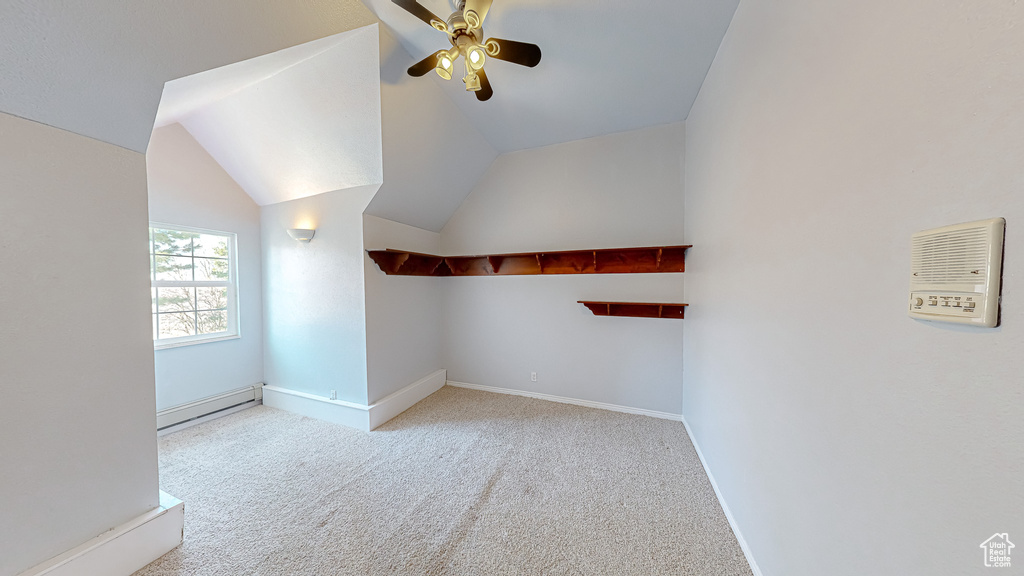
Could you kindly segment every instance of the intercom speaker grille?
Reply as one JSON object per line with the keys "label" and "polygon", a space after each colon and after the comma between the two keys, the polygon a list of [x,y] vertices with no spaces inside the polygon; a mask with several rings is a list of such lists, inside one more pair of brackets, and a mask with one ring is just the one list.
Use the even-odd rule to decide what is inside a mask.
{"label": "intercom speaker grille", "polygon": [[924,320],[963,323],[991,327],[998,326],[999,297],[1001,278],[1002,252],[1005,222],[1001,217],[987,220],[953,225],[912,234],[911,251],[911,275],[909,301],[909,315]]}
{"label": "intercom speaker grille", "polygon": [[978,284],[984,281],[988,260],[988,232],[986,226],[958,231],[932,233],[913,238],[912,259],[912,272],[916,280],[934,285],[955,284]]}

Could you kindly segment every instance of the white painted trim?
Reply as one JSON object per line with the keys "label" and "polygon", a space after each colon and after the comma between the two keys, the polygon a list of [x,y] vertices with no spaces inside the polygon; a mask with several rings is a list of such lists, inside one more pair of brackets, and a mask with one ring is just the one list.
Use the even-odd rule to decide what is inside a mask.
{"label": "white painted trim", "polygon": [[263,390],[263,401],[264,405],[313,418],[343,425],[365,431],[369,431],[369,406],[338,400],[270,385],[264,385]]}
{"label": "white painted trim", "polygon": [[160,496],[160,506],[126,523],[100,535],[62,554],[24,572],[19,576],[129,576],[178,546],[183,541],[184,506],[181,501],[161,491]]}
{"label": "white painted trim", "polygon": [[190,340],[176,340],[168,342],[167,340],[162,341],[161,345],[154,342],[154,350],[158,351],[189,346],[241,339],[241,334],[229,334],[224,336],[208,337],[197,336],[191,337],[182,337],[185,338],[195,338]]}
{"label": "white painted trim", "polygon": [[157,429],[159,430],[245,403],[257,400],[261,397],[262,384],[257,384],[202,399],[182,405],[163,410],[157,413]]}
{"label": "white painted trim", "polygon": [[446,370],[441,369],[382,399],[369,406],[369,429],[372,430],[392,419],[443,387],[446,382]]}
{"label": "white painted trim", "polygon": [[735,519],[720,490],[718,485],[690,428],[684,417],[681,420],[716,495],[732,530],[741,548],[754,576],[764,576],[755,560],[751,551],[737,524]]}
{"label": "white painted trim", "polygon": [[675,421],[681,421],[681,415],[638,408],[609,404],[532,392],[451,381],[447,381],[447,385],[451,386],[501,394],[521,396],[555,402],[611,411],[640,415]]}
{"label": "white painted trim", "polygon": [[441,369],[370,405],[366,405],[343,401],[280,387],[268,385],[263,386],[263,402],[266,406],[284,410],[305,416],[339,424],[365,431],[373,430],[406,410],[443,387],[446,381],[446,370]]}

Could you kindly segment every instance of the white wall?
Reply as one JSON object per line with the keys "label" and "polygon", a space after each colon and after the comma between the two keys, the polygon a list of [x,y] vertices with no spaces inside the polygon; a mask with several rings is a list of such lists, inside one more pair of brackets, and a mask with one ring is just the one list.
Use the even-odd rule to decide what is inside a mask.
{"label": "white wall", "polygon": [[[335,389],[339,400],[363,404],[367,403],[366,323],[365,312],[362,213],[379,185],[338,191],[262,207],[261,220],[264,320],[264,376],[267,384],[326,397]],[[315,238],[307,244],[292,239],[286,231],[291,228],[316,228]]]}
{"label": "white wall", "polygon": [[[364,260],[365,274],[365,288],[368,397],[370,404],[442,368],[440,331],[441,323],[442,284],[437,278],[387,275],[366,255]],[[368,215],[364,215],[363,222],[364,246],[366,250],[393,248],[431,254],[440,253],[440,234]]]}
{"label": "white wall", "polygon": [[[693,248],[688,259],[684,399],[684,413],[751,550],[766,575],[958,575],[986,573],[979,544],[997,531],[1024,539],[1024,396],[1022,390],[1024,335],[1024,240],[1018,231],[1024,219],[1024,107],[1024,4],[1008,2],[861,1],[774,0],[742,2],[687,124],[686,231]],[[910,235],[917,230],[996,216],[1007,218],[1002,327],[971,330],[907,318]]]}
{"label": "white wall", "polygon": [[158,506],[153,367],[146,256],[147,214],[145,158],[140,154],[6,114],[0,114],[0,251],[4,271],[0,276],[0,452],[0,574],[16,574]]}
{"label": "white wall", "polygon": [[[634,274],[444,278],[443,312],[444,364],[450,380],[547,394],[678,414],[681,401],[682,349],[682,322],[675,320],[595,317],[576,300],[681,302],[683,287],[683,274]],[[684,125],[674,124],[501,155],[441,232],[442,252],[449,255],[683,244],[683,181]],[[530,372],[538,372],[538,382],[530,382]]]}
{"label": "white wall", "polygon": [[232,232],[237,235],[238,288],[240,338],[236,339],[159,350],[155,352],[157,408],[161,410],[261,382],[263,378],[262,335],[262,296],[260,218],[259,208],[249,195],[234,181],[179,123],[154,130],[146,156],[149,188],[149,216],[151,221]]}

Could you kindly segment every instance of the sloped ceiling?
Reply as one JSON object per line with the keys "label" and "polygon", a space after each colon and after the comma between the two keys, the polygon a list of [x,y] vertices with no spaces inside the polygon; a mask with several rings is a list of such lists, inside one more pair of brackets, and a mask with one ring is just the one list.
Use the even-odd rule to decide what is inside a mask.
{"label": "sloped ceiling", "polygon": [[461,112],[436,84],[409,77],[405,72],[410,56],[392,35],[381,29],[381,99],[384,163],[384,182],[367,208],[366,213],[438,233],[498,155],[479,131]]}
{"label": "sloped ceiling", "polygon": [[166,84],[157,117],[157,126],[178,121],[259,205],[266,205],[332,191],[382,183],[382,162],[378,25],[376,24],[170,82]]}
{"label": "sloped ceiling", "polygon": [[[437,83],[498,152],[507,152],[685,120],[740,0],[656,0],[639,3],[616,0],[495,0],[485,20],[485,36],[537,43],[544,54],[540,65],[531,69],[490,58],[485,68],[494,91],[493,98],[483,103],[465,91],[460,75],[447,82],[432,74],[418,80]],[[387,0],[366,0],[367,5],[398,37],[411,55],[409,64],[450,45],[445,36]],[[445,20],[453,11],[455,0],[418,0],[425,7]]]}
{"label": "sloped ceiling", "polygon": [[[403,69],[447,44],[447,38],[387,0],[267,0],[255,3],[244,0],[92,0],[88,2],[10,0],[0,3],[0,110],[141,152],[146,149],[165,82],[264,55],[381,21],[387,25],[380,32],[383,163],[383,185],[366,212],[429,230],[439,230],[499,153],[541,146],[683,120],[687,116],[739,0],[656,0],[638,5],[608,0],[495,0],[484,27],[488,36],[538,43],[545,54],[538,68],[530,69],[491,59],[486,68],[496,95],[488,102],[478,102],[458,80],[444,81],[432,74],[422,78],[408,78]],[[213,135],[186,116],[202,100],[212,107],[267,72],[243,67],[214,94],[182,84],[180,106],[161,113],[161,124],[179,120],[206,146],[223,149],[218,158],[254,198],[273,188],[276,197],[261,198],[262,203],[289,197],[296,185],[246,183],[249,162],[233,162]],[[451,14],[455,0],[419,0],[442,18]],[[308,191],[335,185],[310,172]],[[303,146],[323,146],[322,135]],[[289,179],[299,181],[299,171],[292,171]]]}
{"label": "sloped ceiling", "polygon": [[498,154],[434,82],[418,82],[404,74],[409,55],[390,34],[382,30],[378,45],[377,24],[169,82],[157,113],[157,126],[180,122],[258,204],[265,205],[336,190],[383,182],[366,211],[376,216],[439,232]]}
{"label": "sloped ceiling", "polygon": [[146,151],[164,82],[378,22],[359,0],[280,0],[253,2],[246,0],[186,0],[170,2],[162,0],[90,0],[86,2],[23,0],[4,0],[0,5],[0,107],[2,111],[141,152]]}

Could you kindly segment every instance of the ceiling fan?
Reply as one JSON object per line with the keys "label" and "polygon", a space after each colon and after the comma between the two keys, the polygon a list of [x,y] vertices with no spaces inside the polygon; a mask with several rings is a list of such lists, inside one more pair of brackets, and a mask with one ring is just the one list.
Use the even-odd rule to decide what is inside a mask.
{"label": "ceiling fan", "polygon": [[423,76],[433,69],[444,79],[451,79],[454,71],[454,64],[460,55],[465,59],[466,74],[463,79],[466,85],[466,90],[475,92],[478,100],[485,101],[492,96],[493,92],[483,68],[487,57],[498,59],[529,67],[535,67],[541,60],[541,49],[534,44],[494,38],[484,39],[482,25],[493,0],[459,0],[458,9],[450,15],[446,23],[415,0],[391,0],[397,5],[448,36],[453,48],[438,51],[410,67],[407,72],[414,77]]}

